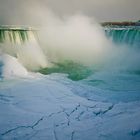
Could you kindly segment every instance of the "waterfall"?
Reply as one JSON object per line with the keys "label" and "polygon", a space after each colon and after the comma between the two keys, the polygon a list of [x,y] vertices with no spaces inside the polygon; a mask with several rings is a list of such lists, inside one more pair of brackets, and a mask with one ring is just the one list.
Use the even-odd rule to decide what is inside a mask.
{"label": "waterfall", "polygon": [[29,70],[35,70],[41,67],[46,67],[47,63],[46,57],[41,47],[40,47],[37,35],[37,31],[29,28],[18,28],[4,27],[0,27],[0,52],[2,52],[2,54],[7,54],[12,56],[19,60],[19,62],[23,65]]}
{"label": "waterfall", "polygon": [[22,44],[26,42],[36,41],[35,40],[37,39],[37,34],[35,30],[23,29],[7,28],[0,28],[0,43],[7,43],[18,44]]}
{"label": "waterfall", "polygon": [[[29,42],[36,42],[38,40],[37,31],[29,28],[24,28],[26,29],[20,28],[4,28],[0,27],[0,43],[18,44],[23,44]],[[109,27],[104,29],[105,31],[106,36],[114,42],[118,44],[125,44],[131,46],[140,46],[140,29],[135,27],[136,28],[118,28],[120,27],[114,28]]]}
{"label": "waterfall", "polygon": [[132,27],[134,28],[106,28],[105,30],[106,36],[112,40],[114,42],[118,44],[125,44],[132,47],[139,47],[140,45],[140,28]]}

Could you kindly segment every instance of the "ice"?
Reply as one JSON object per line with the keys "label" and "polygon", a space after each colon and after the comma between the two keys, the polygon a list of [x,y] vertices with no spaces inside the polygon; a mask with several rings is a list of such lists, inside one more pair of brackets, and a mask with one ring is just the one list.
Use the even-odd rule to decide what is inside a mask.
{"label": "ice", "polygon": [[21,63],[14,57],[11,56],[7,54],[3,54],[0,58],[0,60],[1,60],[3,64],[2,71],[2,76],[6,78],[17,76],[20,77],[26,77],[28,74],[27,70],[23,67]]}
{"label": "ice", "polygon": [[[140,101],[122,102],[113,102],[104,100],[105,97],[97,97],[96,90],[84,90],[85,95],[84,93],[81,97],[80,90],[74,90],[78,88],[84,89],[84,85],[67,79],[66,75],[58,74],[53,74],[45,76],[38,76],[38,78],[33,78],[15,79],[12,85],[10,80],[1,80],[0,83],[0,101],[0,140],[10,140],[14,139],[23,140],[29,139],[34,140],[125,140],[139,140],[140,138]],[[88,100],[85,96],[87,91],[88,97],[91,93],[93,99],[95,94],[96,100]]]}

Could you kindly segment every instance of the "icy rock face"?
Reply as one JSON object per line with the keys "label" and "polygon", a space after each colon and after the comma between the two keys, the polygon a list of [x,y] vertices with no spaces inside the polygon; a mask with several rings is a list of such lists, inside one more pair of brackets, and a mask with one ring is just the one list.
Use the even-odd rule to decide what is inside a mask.
{"label": "icy rock face", "polygon": [[[140,140],[140,101],[130,102],[121,102],[115,103],[104,101],[97,100],[95,101],[89,100],[76,94],[75,89],[73,88],[76,83],[69,80],[64,76],[60,74],[53,74],[40,79],[34,80],[29,79],[20,80],[19,82],[12,85],[8,81],[4,81],[1,83],[0,90],[0,140],[14,140],[12,139],[23,140],[29,139],[32,140],[125,140]],[[86,91],[90,93],[94,98],[94,92]],[[65,85],[63,82],[60,81],[65,81]],[[80,86],[82,87],[82,83]]]}

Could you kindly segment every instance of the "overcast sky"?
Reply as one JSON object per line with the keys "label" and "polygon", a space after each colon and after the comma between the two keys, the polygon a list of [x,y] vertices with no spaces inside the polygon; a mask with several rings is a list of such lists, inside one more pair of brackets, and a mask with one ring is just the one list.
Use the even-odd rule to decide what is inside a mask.
{"label": "overcast sky", "polygon": [[[69,15],[77,13],[82,13],[89,16],[94,17],[100,21],[109,21],[136,20],[140,19],[140,0],[0,0],[0,24],[21,24],[22,21],[23,23],[23,19],[27,21],[26,22],[27,25],[29,20],[30,21],[33,17],[39,20],[40,16],[45,13],[44,9],[48,9],[48,8],[52,9],[53,12],[60,16]],[[36,14],[39,13],[41,14]]]}

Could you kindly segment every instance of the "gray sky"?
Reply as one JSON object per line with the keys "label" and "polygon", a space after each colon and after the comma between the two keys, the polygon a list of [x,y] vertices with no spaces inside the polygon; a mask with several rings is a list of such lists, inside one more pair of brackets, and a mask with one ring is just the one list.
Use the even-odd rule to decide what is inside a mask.
{"label": "gray sky", "polygon": [[95,18],[99,20],[97,21],[109,21],[136,20],[140,19],[140,0],[0,0],[0,24],[26,24],[31,23],[31,19],[35,18],[38,23],[43,13],[45,16],[45,9],[50,8],[55,13],[60,16],[69,15],[79,12],[92,17],[97,17]]}

